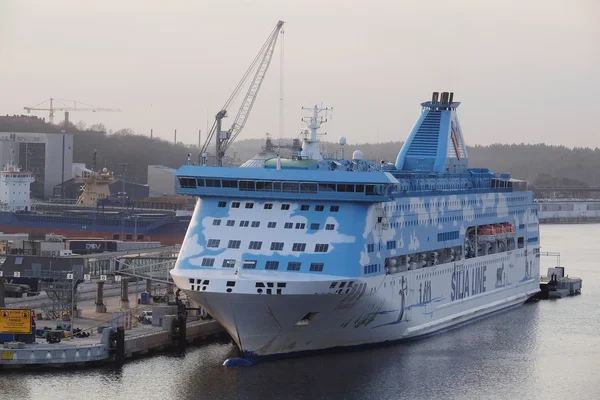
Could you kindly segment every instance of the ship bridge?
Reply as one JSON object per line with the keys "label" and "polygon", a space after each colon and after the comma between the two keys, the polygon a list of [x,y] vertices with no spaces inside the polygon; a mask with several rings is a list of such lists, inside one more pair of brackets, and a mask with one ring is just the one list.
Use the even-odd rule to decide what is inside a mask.
{"label": "ship bridge", "polygon": [[379,171],[365,172],[332,171],[320,170],[295,170],[260,168],[235,168],[186,165],[176,171],[177,183],[176,191],[180,194],[196,196],[271,198],[288,199],[305,197],[316,200],[327,200],[369,202],[389,201],[398,191],[398,181],[391,173]]}

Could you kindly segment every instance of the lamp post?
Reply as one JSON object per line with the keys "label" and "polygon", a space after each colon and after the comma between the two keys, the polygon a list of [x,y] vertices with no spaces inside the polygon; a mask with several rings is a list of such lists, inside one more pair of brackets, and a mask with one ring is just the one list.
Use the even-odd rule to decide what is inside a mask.
{"label": "lamp post", "polygon": [[74,302],[75,284],[74,271],[71,271],[71,272],[67,274],[67,279],[72,281],[71,282],[71,332],[73,335],[74,323],[75,314],[74,309]]}

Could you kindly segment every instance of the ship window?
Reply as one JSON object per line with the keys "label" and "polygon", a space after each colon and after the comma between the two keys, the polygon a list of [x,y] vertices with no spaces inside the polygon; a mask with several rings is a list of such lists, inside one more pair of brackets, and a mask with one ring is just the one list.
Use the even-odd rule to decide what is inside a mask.
{"label": "ship window", "polygon": [[138,234],[137,236],[137,240],[144,240],[144,235],[142,234]]}
{"label": "ship window", "polygon": [[277,261],[267,261],[265,267],[266,270],[277,270],[278,268],[279,262]]}
{"label": "ship window", "polygon": [[367,251],[370,253],[374,252],[374,244],[368,244],[367,247]]}
{"label": "ship window", "polygon": [[271,245],[270,249],[273,251],[279,251],[283,250],[284,244],[283,242],[272,242]]}
{"label": "ship window", "polygon": [[245,203],[245,208],[248,209],[252,209],[254,205],[254,203]]}
{"label": "ship window", "polygon": [[126,234],[125,239],[126,240],[132,240],[133,236],[132,234]]}
{"label": "ship window", "polygon": [[397,244],[395,240],[391,240],[393,241],[387,241],[387,250],[391,250],[396,248],[396,244]]}
{"label": "ship window", "polygon": [[234,220],[227,220],[227,221],[226,225],[229,226],[234,226],[235,222]]}
{"label": "ship window", "polygon": [[199,187],[203,187],[205,186],[205,182],[204,178],[199,178],[195,181],[197,181],[197,186]]}
{"label": "ship window", "polygon": [[317,184],[315,183],[310,183],[302,182],[304,183],[300,183],[300,191],[304,193],[316,193],[317,191]]}
{"label": "ship window", "polygon": [[310,229],[313,230],[318,230],[320,228],[320,224],[316,223],[312,223],[310,226]]}
{"label": "ship window", "polygon": [[331,206],[330,208],[330,212],[338,212],[339,210],[339,206],[335,205],[336,206]]}
{"label": "ship window", "polygon": [[249,246],[248,248],[251,250],[260,250],[262,246],[262,242],[260,241],[250,241]]}
{"label": "ship window", "polygon": [[524,246],[524,239],[523,237],[519,237],[518,240],[518,248],[523,248]]}
{"label": "ship window", "polygon": [[120,235],[118,234],[113,234],[113,240],[118,240],[120,239]]}
{"label": "ship window", "polygon": [[335,229],[335,225],[333,224],[326,224],[325,229],[328,230],[333,230]]}
{"label": "ship window", "polygon": [[324,206],[322,205],[319,205],[315,206],[315,211],[324,211]]}
{"label": "ship window", "polygon": [[362,192],[360,193],[364,192],[364,185],[356,185],[356,192]]}
{"label": "ship window", "polygon": [[248,227],[249,225],[249,221],[245,221],[241,220],[239,226],[242,227]]}
{"label": "ship window", "polygon": [[257,261],[255,260],[246,260],[248,261],[244,261],[243,268],[246,269],[255,269],[256,267]]}
{"label": "ship window", "polygon": [[256,228],[260,226],[260,221],[252,221],[251,226],[251,227]]}
{"label": "ship window", "polygon": [[212,267],[214,264],[215,259],[213,258],[203,258],[202,262],[202,266],[205,266]]}
{"label": "ship window", "polygon": [[218,239],[209,239],[207,245],[208,248],[215,248],[219,246],[220,242],[220,240]]}
{"label": "ship window", "polygon": [[293,246],[292,251],[298,252],[302,252],[305,251],[306,245],[305,243],[294,243]]}
{"label": "ship window", "polygon": [[293,227],[293,223],[285,223],[284,226],[285,229],[292,229]]}
{"label": "ship window", "polygon": [[240,180],[239,183],[239,190],[242,191],[253,191],[255,190],[254,181],[248,181]]}
{"label": "ship window", "polygon": [[265,203],[264,205],[264,209],[271,209],[273,208],[273,204],[271,203]]}
{"label": "ship window", "polygon": [[283,192],[292,192],[297,193],[299,190],[299,183],[297,182],[283,182]]}
{"label": "ship window", "polygon": [[336,191],[336,185],[334,184],[319,184],[319,191],[322,192],[327,192]]}
{"label": "ship window", "polygon": [[[235,287],[236,283],[235,281],[227,281],[226,286],[229,287]],[[232,261],[231,259],[230,261]]]}
{"label": "ship window", "polygon": [[310,207],[309,205],[301,205],[301,211],[309,211]]}
{"label": "ship window", "polygon": [[239,240],[229,240],[228,247],[229,248],[235,249],[239,249],[241,244],[241,241]]}
{"label": "ship window", "polygon": [[310,267],[310,271],[313,272],[322,272],[324,267],[324,264],[322,263],[311,263]]}
{"label": "ship window", "polygon": [[221,208],[227,207],[226,206],[227,203],[224,201],[219,201],[218,203],[218,207]]}
{"label": "ship window", "polygon": [[328,244],[316,244],[315,247],[315,252],[327,252],[328,250]]}
{"label": "ship window", "polygon": [[368,265],[364,267],[364,274],[369,274],[377,272],[377,264],[371,264],[373,265]]}
{"label": "ship window", "polygon": [[238,187],[238,182],[235,180],[222,180],[222,187],[225,188],[233,188],[237,189]]}
{"label": "ship window", "polygon": [[332,289],[336,287],[337,283],[338,282],[332,282],[330,286],[330,289]]}
{"label": "ship window", "polygon": [[296,223],[296,227],[294,228],[299,229],[305,229],[306,225],[305,223]]}
{"label": "ship window", "polygon": [[291,271],[299,271],[301,266],[301,263],[299,262],[289,262],[288,265],[287,269]]}
{"label": "ship window", "polygon": [[281,210],[289,210],[290,208],[290,204],[282,204],[281,206]]}
{"label": "ship window", "polygon": [[273,191],[277,192],[281,192],[281,182],[273,182]]}
{"label": "ship window", "polygon": [[355,192],[354,185],[348,184],[338,184],[337,186],[338,192]]}
{"label": "ship window", "polygon": [[268,222],[268,226],[266,227],[271,228],[275,228],[277,223],[275,222]]}
{"label": "ship window", "polygon": [[[231,259],[224,259],[223,262],[222,267],[227,268],[233,268],[235,265],[235,260]],[[229,283],[228,281],[228,285],[229,287]]]}
{"label": "ship window", "polygon": [[221,181],[217,179],[206,179],[206,187],[221,187]]}
{"label": "ship window", "polygon": [[259,191],[272,191],[272,186],[273,188],[272,182],[266,181],[257,181],[256,184],[256,190]]}
{"label": "ship window", "polygon": [[373,185],[366,185],[366,194],[369,195],[374,195],[375,193],[375,186]]}
{"label": "ship window", "polygon": [[180,177],[179,180],[181,188],[195,188],[197,187],[196,180],[195,178],[184,177]]}
{"label": "ship window", "polygon": [[232,202],[231,205],[232,208],[239,208],[240,206],[240,202]]}
{"label": "ship window", "polygon": [[213,225],[215,226],[219,226],[221,224],[221,220],[219,219],[214,219],[213,221]]}

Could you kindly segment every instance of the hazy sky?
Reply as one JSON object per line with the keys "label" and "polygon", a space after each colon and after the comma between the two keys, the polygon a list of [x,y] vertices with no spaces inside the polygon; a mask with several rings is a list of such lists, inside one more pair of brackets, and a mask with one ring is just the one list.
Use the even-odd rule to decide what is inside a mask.
{"label": "hazy sky", "polygon": [[[93,1],[71,0],[0,0],[0,114],[24,113],[23,106],[34,105],[50,97],[72,99],[101,106],[123,108],[123,113],[71,113],[71,121],[102,122],[113,129],[129,127],[142,134],[153,128],[156,136],[172,139],[176,127],[179,140],[196,144],[198,129],[206,130],[207,118],[212,120],[279,19],[284,21],[285,137],[296,136],[302,126],[300,107],[323,103],[334,108],[333,119],[326,125],[329,141],[345,135],[349,142],[404,140],[419,114],[419,102],[429,99],[432,91],[454,91],[466,140],[470,144],[526,142],[600,147],[598,131],[600,84],[600,0],[210,0],[111,0]],[[239,138],[263,137],[266,131],[278,136],[279,105],[280,49],[279,45],[247,126]],[[233,116],[224,125],[229,128]]]}

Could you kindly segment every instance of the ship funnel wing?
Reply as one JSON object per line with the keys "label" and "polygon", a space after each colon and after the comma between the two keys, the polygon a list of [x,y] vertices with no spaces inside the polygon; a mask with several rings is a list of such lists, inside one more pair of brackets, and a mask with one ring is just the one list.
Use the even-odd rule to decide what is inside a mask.
{"label": "ship funnel wing", "polygon": [[443,173],[455,173],[467,171],[468,166],[468,157],[465,143],[457,116],[456,110],[460,103],[453,101],[453,93],[442,92],[440,97],[438,92],[434,92],[431,101],[421,103],[422,112],[396,159],[396,169],[403,170],[428,171]]}

